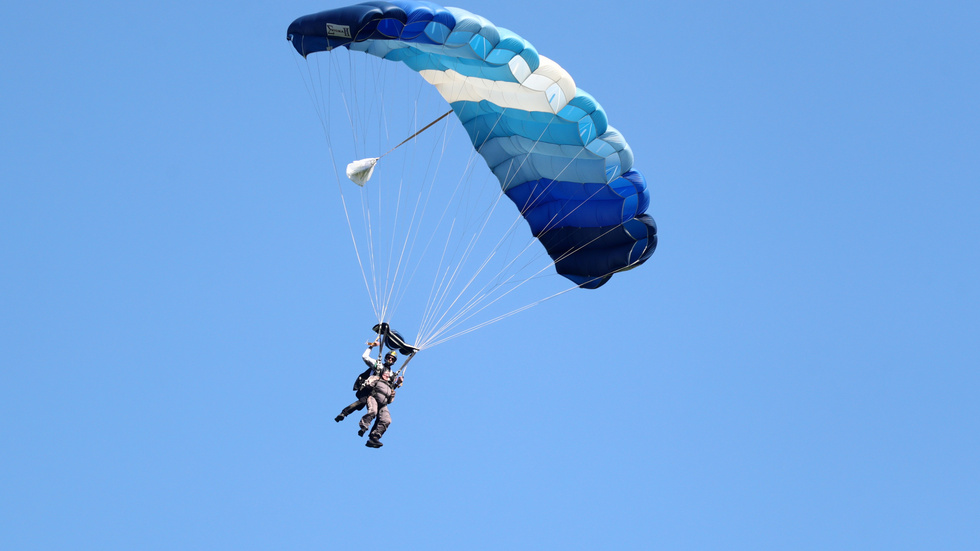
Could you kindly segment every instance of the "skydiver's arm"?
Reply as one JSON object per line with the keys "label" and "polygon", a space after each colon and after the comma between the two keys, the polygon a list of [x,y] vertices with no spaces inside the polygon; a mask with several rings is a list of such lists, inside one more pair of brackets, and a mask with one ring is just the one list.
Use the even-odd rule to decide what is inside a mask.
{"label": "skydiver's arm", "polygon": [[362,356],[362,358],[366,365],[370,368],[375,368],[376,361],[371,355],[372,347],[368,347],[365,351]]}

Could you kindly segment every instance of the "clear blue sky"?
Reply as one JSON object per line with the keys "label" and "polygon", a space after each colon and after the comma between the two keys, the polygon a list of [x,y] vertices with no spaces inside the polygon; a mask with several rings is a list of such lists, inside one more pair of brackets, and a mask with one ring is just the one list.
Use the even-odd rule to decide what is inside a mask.
{"label": "clear blue sky", "polygon": [[365,449],[352,421],[331,420],[351,398],[350,386],[373,318],[326,166],[325,142],[284,31],[294,17],[341,5],[315,2],[37,2],[0,7],[0,548],[13,550],[340,549],[379,545],[388,549],[957,550],[980,549],[980,269],[980,78],[980,10],[974,2],[456,2],[525,37],[596,97],[628,140],[650,184],[662,243],[650,262],[597,290],[570,294],[419,355],[392,411],[394,421],[381,450]]}

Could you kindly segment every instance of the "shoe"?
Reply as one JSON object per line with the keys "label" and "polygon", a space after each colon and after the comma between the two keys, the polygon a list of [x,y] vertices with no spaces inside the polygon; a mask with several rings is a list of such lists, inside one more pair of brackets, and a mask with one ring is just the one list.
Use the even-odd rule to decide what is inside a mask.
{"label": "shoe", "polygon": [[366,431],[366,429],[359,429],[358,431],[358,435],[359,437],[363,437]]}
{"label": "shoe", "polygon": [[341,414],[337,416],[336,415],[335,420],[336,422],[340,422],[344,420],[345,419],[345,415]]}
{"label": "shoe", "polygon": [[383,446],[382,442],[378,440],[372,438],[367,441],[365,445],[368,447],[377,448],[379,448]]}

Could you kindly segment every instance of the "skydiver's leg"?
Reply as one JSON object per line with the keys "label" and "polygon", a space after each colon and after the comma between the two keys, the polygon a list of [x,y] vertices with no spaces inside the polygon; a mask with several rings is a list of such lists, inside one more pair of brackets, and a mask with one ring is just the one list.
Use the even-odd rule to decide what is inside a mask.
{"label": "skydiver's leg", "polygon": [[379,409],[377,418],[369,436],[371,439],[376,441],[380,439],[386,431],[391,422],[391,419],[387,404]]}
{"label": "skydiver's leg", "polygon": [[362,397],[348,406],[344,410],[344,414],[349,415],[356,411],[362,410],[366,404],[366,397]]}
{"label": "skydiver's leg", "polygon": [[365,401],[367,406],[367,412],[361,419],[359,423],[359,436],[363,436],[364,433],[368,431],[371,426],[371,422],[374,420],[378,413],[378,404],[376,399],[372,396],[368,396]]}
{"label": "skydiver's leg", "polygon": [[340,422],[347,416],[358,410],[363,409],[364,405],[364,401],[360,399],[345,407],[335,419],[335,421]]}

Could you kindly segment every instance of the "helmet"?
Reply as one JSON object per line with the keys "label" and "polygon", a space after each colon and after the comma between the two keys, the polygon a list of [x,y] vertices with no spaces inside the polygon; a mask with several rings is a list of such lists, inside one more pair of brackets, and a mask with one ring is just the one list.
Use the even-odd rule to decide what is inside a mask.
{"label": "helmet", "polygon": [[385,354],[384,359],[386,363],[393,363],[398,360],[397,359],[397,355],[396,351],[392,350]]}

